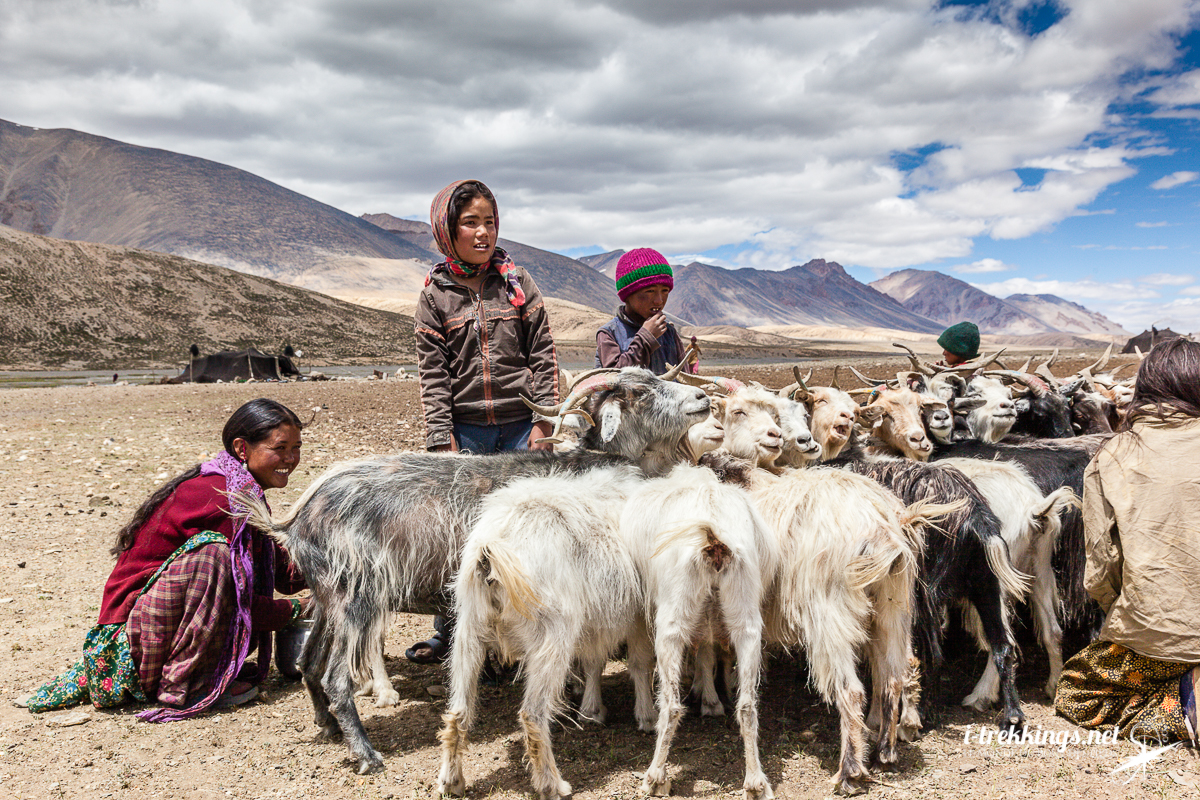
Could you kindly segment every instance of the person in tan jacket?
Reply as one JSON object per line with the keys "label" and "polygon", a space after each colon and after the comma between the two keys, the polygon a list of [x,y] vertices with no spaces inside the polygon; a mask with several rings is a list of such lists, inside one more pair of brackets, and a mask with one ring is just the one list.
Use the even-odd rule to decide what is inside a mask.
{"label": "person in tan jacket", "polygon": [[[449,184],[435,198],[431,207],[431,224],[436,244],[446,260],[431,268],[414,314],[420,396],[426,431],[426,449],[433,451],[464,451],[481,454],[523,449],[551,450],[552,444],[537,442],[552,433],[549,421],[535,421],[520,395],[529,396],[537,405],[554,406],[558,399],[558,368],[556,353],[542,296],[532,277],[497,246],[499,218],[495,196],[481,181],[465,180]],[[406,656],[415,663],[432,663],[443,660],[448,650],[453,620],[437,616],[434,636],[407,649]]]}
{"label": "person in tan jacket", "polygon": [[1084,728],[1118,726],[1122,736],[1151,742],[1196,741],[1196,691],[1200,676],[1200,344],[1180,337],[1155,346],[1140,365],[1130,412],[1122,431],[1099,450],[1085,472],[1083,506],[1086,546],[1085,588],[1107,613],[1097,641],[1070,659],[1064,668],[1055,699],[1056,712]]}

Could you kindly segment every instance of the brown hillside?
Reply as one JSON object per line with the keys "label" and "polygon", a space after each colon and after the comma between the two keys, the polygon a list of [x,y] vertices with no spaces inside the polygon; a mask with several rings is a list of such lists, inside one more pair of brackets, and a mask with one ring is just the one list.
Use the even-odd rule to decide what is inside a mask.
{"label": "brown hillside", "polygon": [[188,348],[194,343],[204,352],[253,346],[275,352],[288,343],[304,352],[301,365],[410,362],[414,359],[412,318],[354,305],[296,287],[175,256],[127,248],[68,242],[16,231],[0,225],[0,369],[172,367],[187,361]]}
{"label": "brown hillside", "polygon": [[0,223],[20,230],[70,240],[129,246],[179,255],[281,279],[341,257],[408,259],[427,257],[423,251],[361,219],[234,167],[178,153],[132,145],[86,133],[64,129],[40,130],[0,120]]}

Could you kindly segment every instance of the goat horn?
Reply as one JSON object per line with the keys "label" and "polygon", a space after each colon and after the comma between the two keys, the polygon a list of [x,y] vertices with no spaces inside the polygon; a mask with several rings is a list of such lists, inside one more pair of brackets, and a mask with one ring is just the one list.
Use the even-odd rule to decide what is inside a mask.
{"label": "goat horn", "polygon": [[542,406],[535,403],[522,393],[521,399],[527,407],[543,417],[551,418],[559,416],[560,410],[565,403],[561,402],[553,406]]}
{"label": "goat horn", "polygon": [[786,399],[791,399],[792,394],[800,388],[800,385],[797,381],[778,390],[777,395],[778,397]]}
{"label": "goat horn", "polygon": [[1021,373],[1011,370],[999,370],[985,373],[990,376],[1008,380],[1010,382],[1018,382],[1028,387],[1035,395],[1040,397],[1045,395],[1049,391],[1049,387],[1037,376],[1026,373]]}
{"label": "goat horn", "polygon": [[835,366],[834,369],[833,377],[831,381],[830,387],[841,392],[841,388],[838,384],[838,379],[839,366]]}
{"label": "goat horn", "polygon": [[998,360],[999,356],[1003,354],[1007,348],[1003,348],[990,356],[982,355],[976,359],[949,367],[937,367],[938,373],[948,372],[952,371],[961,374],[965,372],[975,372],[973,371],[984,369]]}
{"label": "goat horn", "polygon": [[811,368],[807,377],[801,377],[800,373],[800,369],[798,365],[793,365],[793,374],[799,387],[807,391],[808,390],[807,381],[812,379],[813,370]]}
{"label": "goat horn", "polygon": [[1023,372],[1028,372],[1032,364],[1033,358],[1031,357],[1016,371]]}
{"label": "goat horn", "polygon": [[660,377],[666,381],[675,381],[683,369],[687,364],[692,355],[698,352],[698,347],[693,341],[685,350],[678,364],[669,367],[668,371]]}
{"label": "goat horn", "polygon": [[1040,365],[1034,370],[1034,374],[1048,381],[1052,386],[1057,384],[1061,381],[1048,368],[1049,361]]}
{"label": "goat horn", "polygon": [[597,368],[571,376],[568,386],[568,392],[585,380],[595,375],[607,372],[611,372],[613,368]]}
{"label": "goat horn", "polygon": [[893,342],[893,346],[906,350],[915,371],[917,371],[928,377],[932,377],[937,374],[937,367],[934,365],[919,358],[911,348],[899,342]]}
{"label": "goat horn", "polygon": [[1113,368],[1109,373],[1110,376],[1115,379],[1118,373],[1122,370],[1127,367],[1136,366],[1136,362],[1125,362]]}
{"label": "goat horn", "polygon": [[1087,372],[1091,373],[1094,371],[1103,371],[1103,370],[1111,358],[1113,348],[1113,344],[1111,342],[1100,359],[1087,368]]}
{"label": "goat horn", "polygon": [[864,375],[852,366],[847,367],[852,373],[856,377],[862,382],[868,386],[873,387],[888,383],[886,379],[881,380],[871,379]]}
{"label": "goat horn", "polygon": [[1047,360],[1044,365],[1048,369],[1054,362],[1058,358],[1059,354],[1059,348],[1056,347],[1053,351],[1051,355]]}

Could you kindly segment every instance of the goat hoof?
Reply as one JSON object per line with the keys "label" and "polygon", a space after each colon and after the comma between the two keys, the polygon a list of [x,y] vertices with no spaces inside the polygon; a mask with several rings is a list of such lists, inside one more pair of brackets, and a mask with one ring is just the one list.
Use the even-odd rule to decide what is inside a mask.
{"label": "goat hoof", "polygon": [[460,797],[465,794],[465,781],[461,775],[452,780],[444,780],[439,777],[438,786],[438,791],[441,796],[455,796]]}
{"label": "goat hoof", "polygon": [[868,782],[862,778],[846,778],[837,781],[834,790],[838,795],[851,796],[862,794],[868,792]]}
{"label": "goat hoof", "polygon": [[702,717],[710,716],[717,717],[721,717],[725,716],[725,710],[723,704],[719,700],[712,702],[702,702],[700,710]]}
{"label": "goat hoof", "polygon": [[769,782],[765,776],[760,775],[754,778],[747,777],[743,789],[743,796],[744,800],[773,800],[774,796]]}
{"label": "goat hoof", "polygon": [[667,775],[665,769],[651,767],[646,773],[643,779],[642,786],[643,793],[653,796],[666,796],[670,794],[671,790],[671,780]]}
{"label": "goat hoof", "polygon": [[1058,678],[1053,678],[1045,685],[1045,693],[1052,702],[1055,699],[1058,682]]}
{"label": "goat hoof", "polygon": [[560,780],[556,788],[548,788],[540,793],[541,800],[558,800],[570,797],[572,793],[572,788],[569,783]]}
{"label": "goat hoof", "polygon": [[897,733],[898,739],[906,743],[911,743],[917,741],[920,736],[921,727],[919,724],[915,725],[902,725],[898,726]]}
{"label": "goat hoof", "polygon": [[394,689],[390,688],[378,693],[374,705],[380,708],[389,707],[393,707],[397,705],[400,698],[399,693]]}
{"label": "goat hoof", "polygon": [[1018,706],[1009,709],[999,717],[997,721],[999,730],[1019,733],[1023,733],[1026,727],[1026,719],[1024,714]]}
{"label": "goat hoof", "polygon": [[972,694],[963,699],[961,706],[973,709],[979,712],[985,712],[992,704],[993,700],[981,695]]}
{"label": "goat hoof", "polygon": [[605,725],[607,716],[607,710],[605,706],[601,705],[596,708],[592,708],[586,709],[582,707],[579,710],[579,717],[581,721],[601,726]]}
{"label": "goat hoof", "polygon": [[385,767],[381,758],[377,754],[372,758],[364,758],[360,760],[358,771],[358,775],[363,775],[372,774],[384,771]]}
{"label": "goat hoof", "polygon": [[321,727],[317,735],[317,739],[323,741],[332,741],[342,737],[342,730],[338,724],[333,723],[327,724]]}
{"label": "goat hoof", "polygon": [[899,760],[897,753],[893,750],[887,754],[881,752],[873,759],[871,769],[876,772],[880,772],[893,773],[899,770],[898,764]]}

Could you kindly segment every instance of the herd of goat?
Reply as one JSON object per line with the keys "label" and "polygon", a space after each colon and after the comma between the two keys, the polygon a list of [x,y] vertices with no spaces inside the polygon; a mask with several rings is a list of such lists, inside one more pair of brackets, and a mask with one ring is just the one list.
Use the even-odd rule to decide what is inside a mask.
{"label": "herd of goat", "polygon": [[744,743],[746,798],[773,797],[758,754],[758,692],[764,643],[803,653],[812,685],[840,716],[840,755],[833,788],[848,795],[866,790],[872,769],[897,765],[897,745],[937,721],[945,619],[955,611],[991,658],[964,704],[983,711],[998,703],[1000,728],[1025,724],[1014,679],[1013,605],[1027,600],[1051,667],[1045,690],[1052,694],[1062,667],[1063,627],[1094,627],[1098,611],[1083,591],[1083,536],[1078,506],[1084,467],[1112,429],[1132,391],[1099,361],[1068,379],[1056,378],[1046,365],[1006,370],[995,355],[953,368],[935,367],[908,351],[914,369],[861,387],[810,387],[795,369],[796,383],[778,390],[674,369],[659,378],[642,369],[596,370],[576,377],[563,403],[534,410],[555,421],[556,452],[517,452],[487,456],[403,453],[335,464],[281,516],[245,497],[251,523],[282,543],[306,576],[315,600],[314,624],[299,664],[323,735],[343,737],[362,774],[384,768],[355,708],[355,694],[374,693],[380,706],[399,700],[384,670],[382,646],[390,611],[454,610],[457,625],[448,663],[450,691],[441,729],[440,792],[464,793],[463,757],[478,705],[478,677],[490,649],[504,662],[519,662],[525,688],[519,715],[533,787],[543,799],[571,795],[554,759],[550,727],[566,710],[565,688],[572,677],[583,683],[578,717],[603,723],[600,677],[608,659],[625,646],[638,728],[658,737],[642,789],[652,795],[670,794],[667,755],[680,719],[687,661],[702,714],[724,714],[715,674],[723,671]]}

